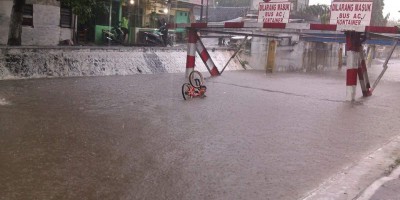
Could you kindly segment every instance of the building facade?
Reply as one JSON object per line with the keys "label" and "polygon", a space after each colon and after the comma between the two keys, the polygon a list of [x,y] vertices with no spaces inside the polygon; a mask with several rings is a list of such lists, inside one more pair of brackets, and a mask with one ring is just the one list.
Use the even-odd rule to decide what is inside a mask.
{"label": "building facade", "polygon": [[[54,0],[26,0],[23,13],[23,17],[21,41],[21,45],[50,46],[58,45],[61,41],[73,39],[73,17],[70,10],[61,8],[60,5],[60,1]],[[0,0],[0,45],[7,45],[9,29],[13,4],[13,0]]]}
{"label": "building facade", "polygon": [[[30,46],[52,46],[59,45],[61,41],[79,39],[82,26],[88,31],[85,38],[100,45],[104,45],[104,38],[102,30],[108,29],[119,26],[123,20],[129,21],[129,36],[130,34],[129,44],[139,43],[137,36],[138,36],[140,31],[148,31],[158,28],[160,19],[165,19],[171,23],[183,23],[196,22],[193,13],[193,8],[201,5],[201,0],[110,0],[110,4],[107,8],[112,11],[107,14],[96,15],[95,19],[91,20],[85,25],[79,24],[79,16],[74,16],[69,9],[61,7],[60,0],[26,0],[26,4],[24,7],[23,23],[21,41],[21,45]],[[7,45],[12,9],[14,2],[13,0],[0,0],[0,45]],[[176,30],[182,32],[185,30]]]}

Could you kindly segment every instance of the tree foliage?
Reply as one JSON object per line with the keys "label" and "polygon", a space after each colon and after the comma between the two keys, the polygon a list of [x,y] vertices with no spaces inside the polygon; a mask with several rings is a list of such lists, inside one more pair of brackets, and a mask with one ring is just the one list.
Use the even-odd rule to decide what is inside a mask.
{"label": "tree foliage", "polygon": [[298,13],[296,13],[300,16],[305,18],[306,19],[318,19],[322,24],[326,24],[329,23],[330,13],[330,8],[328,5],[318,4],[316,5],[312,5],[307,7]]}
{"label": "tree foliage", "polygon": [[[250,1],[248,0],[216,0],[217,3],[218,1],[218,6],[229,7],[246,7],[250,6]],[[208,0],[204,0],[205,3]]]}
{"label": "tree foliage", "polygon": [[385,17],[383,16],[384,0],[374,0],[373,3],[372,15],[371,24],[373,26],[386,26],[387,23],[389,18],[390,14],[386,15]]}
{"label": "tree foliage", "polygon": [[98,14],[103,14],[108,12],[108,3],[106,3],[110,1],[102,0],[62,0],[61,2],[62,6],[68,7],[71,8],[73,13],[79,16],[79,22],[83,24],[87,22]]}

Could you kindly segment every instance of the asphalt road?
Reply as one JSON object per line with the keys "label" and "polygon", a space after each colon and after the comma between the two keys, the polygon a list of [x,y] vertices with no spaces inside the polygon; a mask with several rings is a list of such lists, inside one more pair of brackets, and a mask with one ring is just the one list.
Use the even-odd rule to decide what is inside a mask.
{"label": "asphalt road", "polygon": [[336,71],[315,73],[287,73],[267,74],[257,71],[227,72],[220,77],[207,79],[207,98],[184,101],[181,96],[181,86],[184,81],[183,74],[168,74],[27,80],[0,82],[0,199],[298,199],[305,196],[327,178],[375,150],[399,134],[400,127],[399,118],[400,79],[384,79],[372,97],[353,103],[345,102],[345,73]]}

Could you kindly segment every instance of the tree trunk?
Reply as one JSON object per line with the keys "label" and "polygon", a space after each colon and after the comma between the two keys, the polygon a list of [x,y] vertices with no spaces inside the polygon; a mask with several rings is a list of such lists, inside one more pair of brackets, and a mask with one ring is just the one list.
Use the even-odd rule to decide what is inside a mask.
{"label": "tree trunk", "polygon": [[23,8],[25,4],[25,0],[14,0],[14,4],[12,10],[11,18],[9,28],[8,45],[13,46],[20,46],[21,44],[22,25],[23,17]]}

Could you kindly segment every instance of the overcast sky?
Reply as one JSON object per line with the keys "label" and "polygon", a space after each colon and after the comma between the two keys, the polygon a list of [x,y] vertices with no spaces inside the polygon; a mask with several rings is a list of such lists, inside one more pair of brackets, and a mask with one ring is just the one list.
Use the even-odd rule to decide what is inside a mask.
{"label": "overcast sky", "polygon": [[[384,16],[388,13],[390,13],[390,19],[400,20],[400,13],[398,12],[400,9],[400,1],[398,0],[384,0],[385,5],[384,12]],[[325,4],[329,5],[331,4],[331,0],[310,0],[310,5],[317,4]]]}

